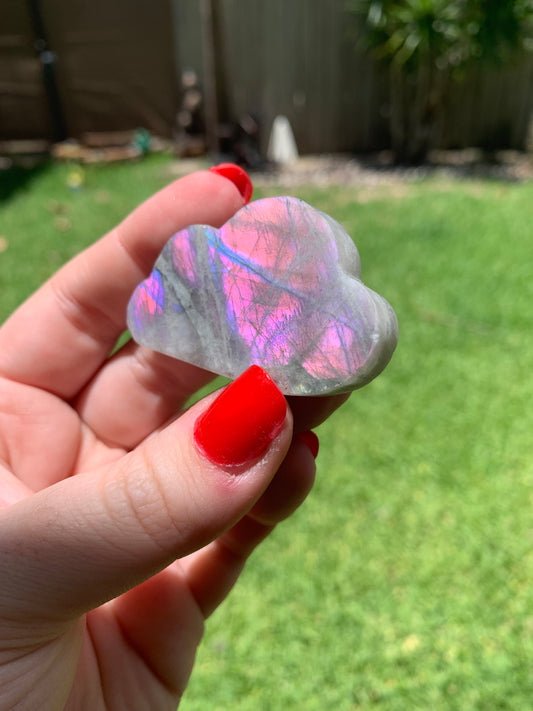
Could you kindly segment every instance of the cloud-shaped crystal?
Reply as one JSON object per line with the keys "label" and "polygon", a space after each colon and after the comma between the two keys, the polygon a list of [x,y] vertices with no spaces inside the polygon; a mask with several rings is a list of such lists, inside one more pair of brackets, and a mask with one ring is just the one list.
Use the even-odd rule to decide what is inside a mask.
{"label": "cloud-shaped crystal", "polygon": [[397,343],[398,331],[396,316],[386,300],[363,284],[360,278],[360,258],[352,239],[336,221],[302,201],[291,197],[277,197],[255,201],[243,208],[220,229],[202,225],[194,225],[175,234],[164,247],[150,276],[135,289],[128,307],[128,325],[134,339],[140,344],[224,376],[235,378],[253,363],[264,367],[285,395],[322,395],[353,390],[369,382],[386,366]]}

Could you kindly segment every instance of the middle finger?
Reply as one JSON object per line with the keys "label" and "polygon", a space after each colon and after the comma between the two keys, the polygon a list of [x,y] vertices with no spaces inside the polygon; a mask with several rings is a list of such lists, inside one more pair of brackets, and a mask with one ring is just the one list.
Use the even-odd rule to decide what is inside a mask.
{"label": "middle finger", "polygon": [[175,414],[197,390],[214,378],[213,374],[189,364],[164,355],[130,341],[105,363],[106,364],[89,383],[74,402],[74,406],[82,419],[91,429],[98,438],[109,444],[131,449]]}
{"label": "middle finger", "polygon": [[[189,398],[216,376],[208,371],[164,355],[130,341],[112,357],[80,394],[74,405],[84,422],[89,426],[96,436],[109,444],[131,449],[183,407]],[[288,401],[294,416],[295,431],[299,432],[314,428],[322,422],[347,399],[348,394],[326,397],[289,397]]]}

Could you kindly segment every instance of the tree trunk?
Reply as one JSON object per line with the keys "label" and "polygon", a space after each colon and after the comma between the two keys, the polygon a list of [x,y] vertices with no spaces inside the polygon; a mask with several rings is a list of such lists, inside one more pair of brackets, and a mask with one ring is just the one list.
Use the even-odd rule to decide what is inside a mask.
{"label": "tree trunk", "polygon": [[390,93],[390,107],[389,122],[391,141],[396,164],[418,165],[426,162],[430,151],[438,146],[441,136],[443,116],[449,81],[448,74],[436,68],[433,58],[428,56],[421,61],[416,73],[407,73],[400,67],[392,63],[389,71]]}

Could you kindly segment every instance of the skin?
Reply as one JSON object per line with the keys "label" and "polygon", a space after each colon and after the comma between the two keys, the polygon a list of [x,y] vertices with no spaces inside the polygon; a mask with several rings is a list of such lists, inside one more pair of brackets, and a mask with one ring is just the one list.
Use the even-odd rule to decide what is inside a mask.
{"label": "skin", "polygon": [[290,401],[283,429],[261,458],[233,472],[212,465],[193,445],[194,422],[217,395],[213,394],[182,413],[186,400],[212,377],[209,373],[129,343],[110,358],[116,340],[125,328],[126,305],[135,285],[147,275],[169,235],[192,223],[223,225],[244,203],[232,182],[214,173],[199,172],[173,183],[138,208],[115,229],[62,268],[13,314],[0,330],[0,708],[19,711],[175,709],[187,683],[207,616],[225,599],[253,549],[302,502],[314,483],[315,464],[309,449],[293,433],[314,427],[328,417],[348,396]]}

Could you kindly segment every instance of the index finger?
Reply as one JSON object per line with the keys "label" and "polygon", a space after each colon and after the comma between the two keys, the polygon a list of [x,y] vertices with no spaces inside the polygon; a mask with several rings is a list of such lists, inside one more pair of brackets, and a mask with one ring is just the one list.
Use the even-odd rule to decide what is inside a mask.
{"label": "index finger", "polygon": [[0,330],[0,374],[11,379],[48,390],[66,399],[71,399],[95,373],[111,351],[117,339],[126,328],[126,306],[135,286],[147,276],[166,241],[177,231],[189,225],[203,223],[218,228],[246,203],[236,184],[216,172],[202,171],[177,180],[146,201],[111,232],[65,265],[12,315]]}

